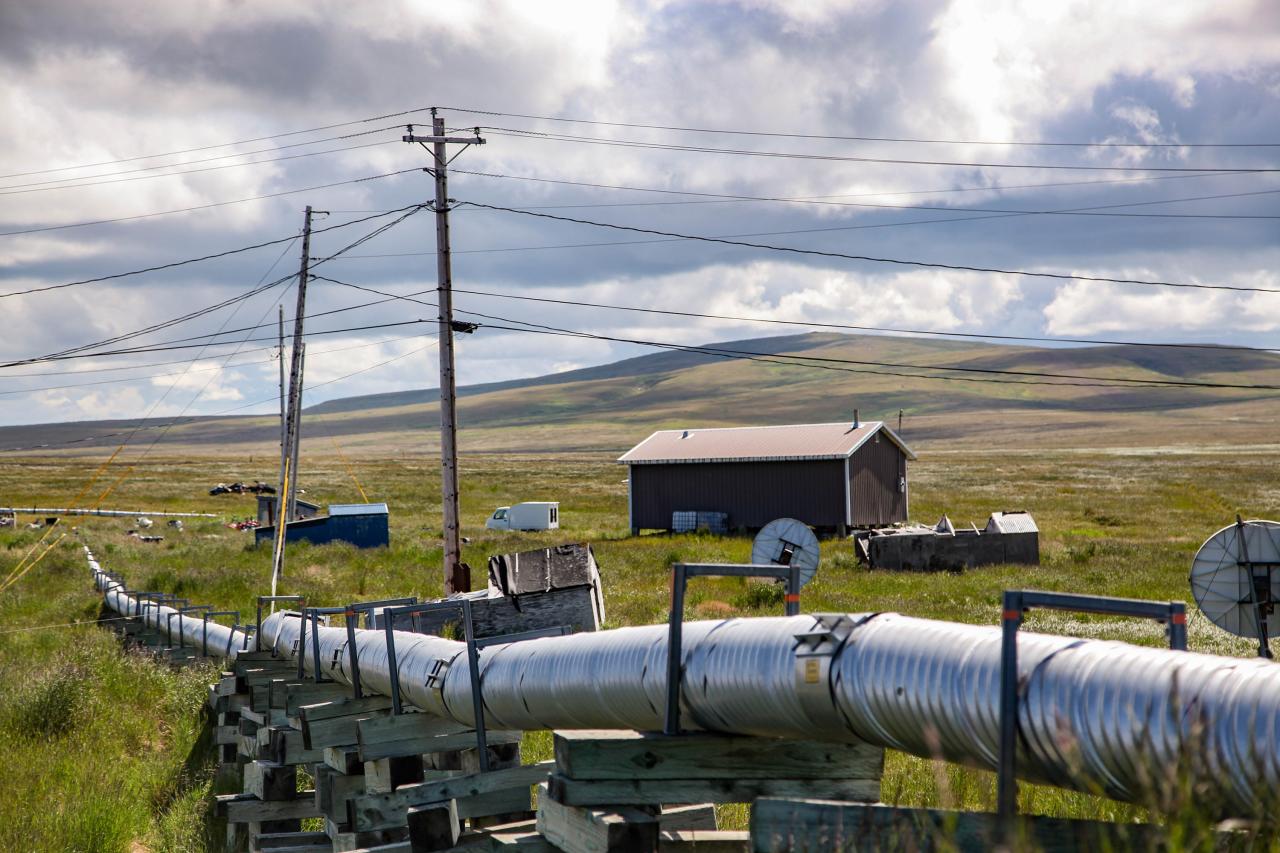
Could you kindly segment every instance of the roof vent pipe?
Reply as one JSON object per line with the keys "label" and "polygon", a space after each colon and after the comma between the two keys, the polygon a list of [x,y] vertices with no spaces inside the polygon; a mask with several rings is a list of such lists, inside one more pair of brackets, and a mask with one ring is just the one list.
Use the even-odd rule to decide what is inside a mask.
{"label": "roof vent pipe", "polygon": [[854,415],[852,429],[856,430],[860,428],[860,422],[859,417],[858,410],[856,407],[854,410]]}

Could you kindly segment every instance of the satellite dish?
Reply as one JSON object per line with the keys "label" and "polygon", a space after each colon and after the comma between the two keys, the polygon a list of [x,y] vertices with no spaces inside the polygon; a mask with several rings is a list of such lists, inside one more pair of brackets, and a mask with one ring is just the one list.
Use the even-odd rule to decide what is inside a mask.
{"label": "satellite dish", "polygon": [[1275,603],[1280,602],[1280,523],[1261,520],[1242,521],[1238,518],[1236,523],[1223,528],[1211,536],[1201,547],[1193,560],[1190,578],[1193,596],[1203,613],[1217,626],[1235,635],[1259,639],[1260,653],[1267,657],[1268,621]]}
{"label": "satellite dish", "polygon": [[789,518],[781,518],[769,522],[754,539],[752,551],[752,564],[796,566],[800,569],[800,586],[807,584],[816,573],[820,559],[818,539],[811,529],[801,521]]}

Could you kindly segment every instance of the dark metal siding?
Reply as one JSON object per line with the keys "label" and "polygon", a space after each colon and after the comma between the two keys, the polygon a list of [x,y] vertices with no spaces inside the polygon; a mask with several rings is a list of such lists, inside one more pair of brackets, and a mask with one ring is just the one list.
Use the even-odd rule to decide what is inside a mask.
{"label": "dark metal siding", "polygon": [[813,526],[835,527],[845,523],[844,459],[814,461],[694,463],[631,465],[632,526],[641,529],[670,529],[673,511],[684,510],[728,512],[730,528],[744,527],[758,528],[777,518],[792,517]]}
{"label": "dark metal siding", "polygon": [[[379,514],[323,516],[290,522],[286,525],[286,542],[309,541],[315,544],[322,544],[338,541],[351,543],[360,548],[389,546],[389,517],[385,514]],[[273,541],[275,533],[273,527],[258,527],[255,532],[255,544]]]}
{"label": "dark metal siding", "polygon": [[849,469],[852,521],[854,526],[881,525],[907,520],[907,493],[898,485],[906,476],[907,459],[900,449],[884,435],[877,435],[870,439],[854,452],[849,461]]}

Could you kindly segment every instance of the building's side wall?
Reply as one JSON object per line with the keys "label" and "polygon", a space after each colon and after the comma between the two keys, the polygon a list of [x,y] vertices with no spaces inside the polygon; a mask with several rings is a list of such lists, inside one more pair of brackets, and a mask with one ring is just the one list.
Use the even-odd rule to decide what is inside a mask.
{"label": "building's side wall", "polygon": [[907,520],[907,493],[905,487],[907,472],[907,459],[900,449],[884,435],[877,435],[866,441],[851,457],[849,468],[849,484],[851,500],[852,524],[856,526],[884,525]]}
{"label": "building's side wall", "polygon": [[792,517],[814,526],[835,528],[845,524],[845,484],[843,459],[822,461],[698,463],[630,466],[630,482],[632,526],[638,529],[670,529],[674,510],[728,512],[730,528],[759,528],[776,518]]}

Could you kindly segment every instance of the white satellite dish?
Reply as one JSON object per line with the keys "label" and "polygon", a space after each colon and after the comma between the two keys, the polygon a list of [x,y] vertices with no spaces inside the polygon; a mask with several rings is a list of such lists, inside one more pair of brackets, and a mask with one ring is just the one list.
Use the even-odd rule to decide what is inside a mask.
{"label": "white satellite dish", "polygon": [[1275,603],[1280,603],[1280,523],[1262,520],[1238,521],[1223,528],[1211,536],[1201,547],[1193,560],[1190,578],[1193,596],[1202,611],[1215,625],[1237,636],[1259,638],[1260,650],[1265,655],[1268,621]]}
{"label": "white satellite dish", "polygon": [[801,521],[789,518],[781,518],[769,522],[758,534],[753,543],[751,563],[759,565],[771,565],[797,566],[800,570],[800,582],[803,587],[816,574],[820,557],[818,539],[811,529]]}

